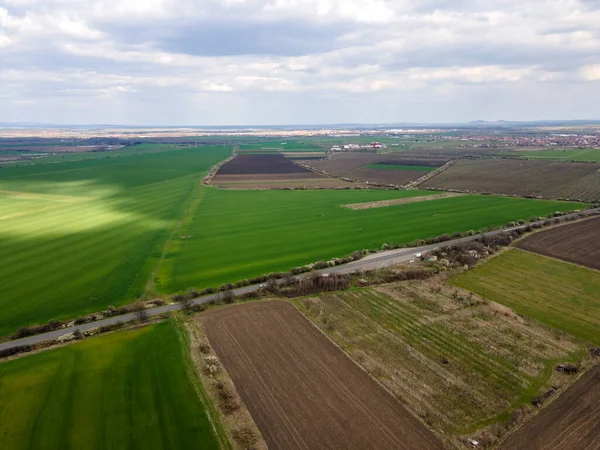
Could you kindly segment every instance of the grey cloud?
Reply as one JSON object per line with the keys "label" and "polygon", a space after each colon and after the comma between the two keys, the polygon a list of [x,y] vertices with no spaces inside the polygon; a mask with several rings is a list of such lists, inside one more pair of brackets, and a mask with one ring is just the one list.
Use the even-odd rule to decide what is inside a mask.
{"label": "grey cloud", "polygon": [[152,43],[155,48],[163,51],[201,56],[231,56],[254,55],[287,56],[298,56],[335,50],[342,46],[338,38],[351,29],[351,25],[342,23],[324,26],[308,22],[300,22],[289,20],[274,22],[253,22],[214,20],[216,21],[202,21],[176,25],[169,24],[129,27],[108,27],[103,28],[110,36],[122,42],[131,43]]}

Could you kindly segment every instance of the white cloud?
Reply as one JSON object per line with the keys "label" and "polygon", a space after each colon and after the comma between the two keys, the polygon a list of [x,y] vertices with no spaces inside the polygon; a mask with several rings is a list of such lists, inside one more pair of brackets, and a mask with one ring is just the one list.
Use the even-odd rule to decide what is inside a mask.
{"label": "white cloud", "polygon": [[588,81],[596,81],[600,80],[600,64],[597,64],[593,65],[589,65],[585,66],[580,69],[580,74],[582,78]]}
{"label": "white cloud", "polygon": [[[582,0],[208,0],[4,0],[0,9],[0,97],[14,99],[22,109],[1,108],[0,120],[35,120],[13,114],[27,114],[26,105],[35,100],[31,112],[42,103],[80,105],[80,97],[121,99],[131,109],[154,115],[153,123],[161,123],[162,106],[177,98],[182,110],[195,108],[194,95],[209,95],[219,108],[249,104],[251,98],[261,108],[272,108],[271,121],[278,121],[290,96],[303,95],[302,105],[321,102],[326,98],[370,98],[373,104],[421,102],[423,112],[440,94],[464,105],[474,105],[484,89],[507,100],[532,84],[549,93],[575,91],[600,79],[600,4]],[[394,113],[393,107],[379,108],[366,106],[375,121],[407,119],[387,116]],[[103,122],[110,121],[109,107],[97,102],[94,114],[107,114]],[[453,121],[456,108],[435,111]],[[303,105],[299,115],[308,119],[314,114],[310,107]],[[74,109],[73,117],[91,117],[90,111]],[[600,89],[588,90],[588,96],[599,102]],[[578,117],[599,114],[588,106]],[[251,118],[251,108],[240,109]]]}

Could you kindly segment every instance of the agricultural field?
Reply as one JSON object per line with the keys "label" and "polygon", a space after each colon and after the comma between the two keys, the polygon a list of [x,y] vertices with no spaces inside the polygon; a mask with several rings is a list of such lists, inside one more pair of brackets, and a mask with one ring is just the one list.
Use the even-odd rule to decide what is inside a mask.
{"label": "agricultural field", "polygon": [[89,147],[86,151],[76,151],[78,147],[66,147],[67,151],[60,152],[55,154],[49,153],[44,153],[42,157],[37,157],[33,159],[28,159],[14,160],[6,167],[22,166],[26,165],[50,163],[60,163],[87,160],[91,160],[113,158],[124,156],[131,156],[172,151],[179,150],[176,146],[172,145],[147,143],[133,146],[129,146],[114,150],[100,151],[90,151]]}
{"label": "agricultural field", "polygon": [[21,326],[56,319],[72,319],[78,316],[131,302],[145,292],[148,281],[160,258],[163,248],[191,197],[198,197],[202,174],[212,166],[230,155],[232,148],[206,147],[115,158],[6,168],[0,170],[0,278],[3,288],[0,298],[0,335],[11,333]]}
{"label": "agricultural field", "polygon": [[287,449],[294,448],[317,448],[340,449],[357,448],[431,450],[443,448],[437,438],[393,397],[375,382],[304,318],[293,305],[285,302],[262,302],[224,308],[198,316],[205,329],[211,345],[233,380],[237,390],[255,421],[269,448]]}
{"label": "agricultural field", "polygon": [[531,450],[570,450],[574,449],[593,450],[600,448],[598,431],[600,427],[600,365],[589,371],[584,377],[537,416],[529,423],[510,437],[500,446],[500,450],[526,449]]}
{"label": "agricultural field", "polygon": [[219,443],[197,391],[195,376],[186,363],[185,348],[171,322],[96,337],[61,348],[47,351],[0,364],[0,448],[13,450],[28,449],[114,449],[133,448],[156,449],[220,449]]}
{"label": "agricultural field", "polygon": [[344,153],[333,154],[331,160],[305,161],[309,166],[319,170],[323,170],[332,175],[359,181],[365,181],[382,184],[404,185],[421,177],[447,163],[451,158],[443,156],[407,153],[380,155],[373,153],[348,152]]}
{"label": "agricultural field", "polygon": [[457,277],[451,282],[455,285],[467,289],[485,298],[507,306],[519,313],[596,345],[600,345],[600,272],[516,249],[512,249]]}
{"label": "agricultural field", "polygon": [[[369,373],[397,397],[404,405],[441,436],[449,448],[463,448],[460,442],[464,434],[472,436],[482,427],[506,419],[512,410],[528,403],[530,399],[549,384],[555,361],[573,361],[586,356],[586,347],[572,338],[561,339],[549,330],[531,321],[522,319],[508,309],[454,289],[439,277],[430,280],[402,282],[345,292],[339,292],[295,300],[300,310]],[[552,385],[563,384],[566,380],[552,377]]]}
{"label": "agricultural field", "polygon": [[600,270],[600,218],[594,218],[584,221],[569,224],[539,232],[531,235],[518,242],[517,246],[522,249],[559,259],[589,267],[593,269]]}
{"label": "agricultural field", "polygon": [[422,187],[519,196],[537,196],[545,198],[559,198],[586,201],[600,200],[600,164],[504,159],[461,160],[446,170],[423,183]]}
{"label": "agricultural field", "polygon": [[267,189],[299,187],[312,188],[329,188],[346,187],[350,184],[340,180],[320,175],[296,164],[278,152],[267,153],[262,152],[258,153],[242,153],[223,165],[212,180],[214,185],[225,188],[244,189],[260,188]]}
{"label": "agricultural field", "polygon": [[412,171],[410,170],[421,172],[426,172],[435,171],[437,167],[432,167],[416,165],[415,166],[395,164],[385,161],[375,164],[371,164],[364,167],[369,169],[390,170],[395,170]]}
{"label": "agricultural field", "polygon": [[543,150],[521,151],[515,151],[503,152],[502,155],[518,157],[525,159],[533,159],[546,160],[563,161],[586,162],[591,162],[600,163],[600,149],[563,149],[561,150]]}
{"label": "agricultural field", "polygon": [[202,192],[203,198],[199,207],[183,225],[177,235],[190,237],[184,240],[174,239],[157,274],[156,287],[162,292],[172,292],[192,287],[201,288],[234,282],[271,272],[287,271],[294,267],[336,257],[343,257],[358,249],[379,249],[385,243],[408,243],[414,240],[502,225],[512,221],[533,216],[544,216],[557,210],[566,211],[580,206],[575,203],[470,195],[353,211],[344,205],[437,194],[431,191],[405,190],[249,191],[230,191],[207,187]]}

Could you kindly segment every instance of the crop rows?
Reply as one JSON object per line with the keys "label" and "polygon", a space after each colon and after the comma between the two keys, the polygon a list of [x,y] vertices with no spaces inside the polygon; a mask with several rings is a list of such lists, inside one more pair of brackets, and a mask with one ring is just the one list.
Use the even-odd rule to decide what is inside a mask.
{"label": "crop rows", "polygon": [[[202,154],[187,150],[135,157],[57,164],[48,164],[4,170],[0,179],[0,189],[11,192],[0,194],[9,200],[8,212],[1,211],[0,250],[4,260],[0,270],[3,292],[0,302],[3,312],[0,322],[0,334],[11,332],[20,326],[56,318],[70,318],[104,309],[110,304],[119,305],[137,298],[142,292],[148,277],[159,257],[163,242],[172,231],[186,201],[199,181],[202,173],[225,156],[228,149],[207,150]],[[16,202],[24,203],[21,215],[16,215]]]}

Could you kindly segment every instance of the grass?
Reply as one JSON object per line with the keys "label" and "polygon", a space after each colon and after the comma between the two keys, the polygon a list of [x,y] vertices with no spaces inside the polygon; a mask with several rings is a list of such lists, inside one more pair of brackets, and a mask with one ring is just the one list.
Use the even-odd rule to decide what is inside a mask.
{"label": "grass", "polygon": [[516,315],[461,292],[455,295],[453,288],[439,279],[422,282],[408,282],[296,300],[296,305],[318,326],[374,377],[384,384],[398,399],[449,442],[449,448],[462,447],[458,441],[463,434],[472,433],[484,426],[506,418],[511,410],[529,402],[549,380],[555,361],[576,361],[585,356],[586,350],[583,344],[572,339],[561,339],[534,322],[515,320]]}
{"label": "grass", "polygon": [[202,176],[210,167],[230,154],[231,148],[212,148],[190,149],[133,156],[55,164],[13,167],[0,170],[0,280],[2,284],[0,327],[0,335],[10,333],[23,325],[45,322],[50,319],[67,319],[104,309],[111,304],[118,305],[130,302],[142,295],[149,277],[159,260],[166,241],[173,231]]}
{"label": "grass", "polygon": [[512,156],[518,156],[527,159],[554,160],[559,161],[572,161],[593,162],[600,163],[600,149],[565,149],[563,150],[547,150],[525,151],[515,151],[503,153],[503,155]]}
{"label": "grass", "polygon": [[404,243],[448,233],[482,229],[522,218],[545,215],[558,210],[573,210],[576,204],[559,202],[486,196],[467,196],[442,199],[433,201],[354,211],[340,205],[428,195],[434,192],[413,190],[409,191],[229,191],[204,187],[204,197],[197,210],[189,216],[179,235],[189,236],[188,240],[174,240],[158,273],[156,287],[165,293],[192,287],[200,288],[232,282],[275,271],[286,271],[293,267],[331,258],[344,256],[358,249],[380,248],[383,243]]}
{"label": "grass", "polygon": [[382,164],[371,164],[364,167],[366,168],[382,170],[403,170],[425,172],[431,172],[437,170],[437,167],[423,166],[410,166],[404,165]]}
{"label": "grass", "polygon": [[600,272],[520,250],[513,249],[498,256],[478,267],[455,278],[453,284],[470,290],[489,299],[508,306],[524,315],[600,346]]}
{"label": "grass", "polygon": [[94,338],[59,349],[44,352],[0,364],[0,448],[15,450],[28,449],[122,449],[133,448],[156,449],[218,449],[219,445],[202,403],[187,372],[184,361],[186,357],[172,323],[162,323],[132,331],[120,332]]}

